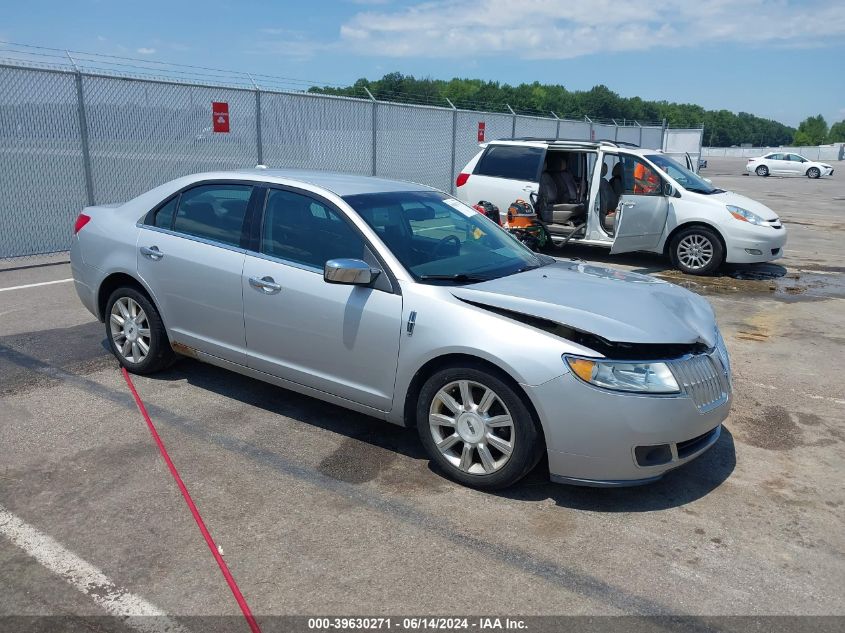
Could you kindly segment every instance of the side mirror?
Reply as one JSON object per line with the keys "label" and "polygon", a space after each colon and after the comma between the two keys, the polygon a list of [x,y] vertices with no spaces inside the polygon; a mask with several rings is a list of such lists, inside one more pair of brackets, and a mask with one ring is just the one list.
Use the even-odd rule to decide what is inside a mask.
{"label": "side mirror", "polygon": [[675,196],[676,192],[674,187],[671,183],[665,182],[663,185],[663,195],[667,197],[671,197]]}
{"label": "side mirror", "polygon": [[369,285],[376,279],[381,272],[380,270],[371,268],[369,264],[360,259],[333,259],[327,261],[324,266],[324,281],[328,283],[355,285]]}

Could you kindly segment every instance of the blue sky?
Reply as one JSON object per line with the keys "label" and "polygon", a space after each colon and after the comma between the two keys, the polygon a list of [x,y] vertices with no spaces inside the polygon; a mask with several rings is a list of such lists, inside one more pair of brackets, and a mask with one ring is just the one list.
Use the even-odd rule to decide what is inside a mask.
{"label": "blue sky", "polygon": [[467,77],[514,83],[537,81],[562,84],[571,89],[586,89],[600,82],[622,95],[699,104],[707,108],[746,111],[794,125],[807,116],[822,113],[830,124],[845,117],[845,4],[839,0],[696,0],[646,0],[569,2],[565,0],[354,0],[295,2],[201,0],[125,2],[109,0],[30,0],[6,5],[0,25],[0,40],[298,78],[318,83],[348,84],[360,77],[374,79],[393,71],[436,78]]}

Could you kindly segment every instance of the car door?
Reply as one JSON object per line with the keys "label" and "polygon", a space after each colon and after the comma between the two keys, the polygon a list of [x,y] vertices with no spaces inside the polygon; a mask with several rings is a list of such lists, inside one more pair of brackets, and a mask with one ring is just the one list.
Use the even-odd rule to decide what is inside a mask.
{"label": "car door", "polygon": [[620,153],[619,157],[622,164],[622,192],[617,209],[615,236],[611,250],[611,254],[647,250],[655,250],[659,243],[668,217],[669,201],[663,194],[663,181],[658,170],[638,156],[624,153]]}
{"label": "car door", "polygon": [[476,165],[473,172],[463,186],[462,198],[471,206],[482,200],[491,202],[498,207],[503,218],[512,202],[520,198],[530,202],[531,193],[536,193],[539,188],[539,176],[545,153],[545,148],[537,146],[490,144]]}
{"label": "car door", "polygon": [[[296,189],[268,187],[256,224],[255,251],[246,254],[242,282],[248,365],[252,368],[383,411],[389,410],[392,402],[399,347],[402,312],[402,296],[361,235],[338,208],[319,196]],[[324,262],[336,258],[362,259],[383,270],[372,287],[332,284],[323,281]]]}
{"label": "car door", "polygon": [[241,279],[245,253],[243,246],[245,220],[253,186],[244,182],[219,181],[199,183],[176,194],[150,213],[138,233],[137,272],[150,289],[159,307],[172,344],[187,346],[236,363],[245,364],[246,357],[241,286]]}
{"label": "car door", "polygon": [[796,154],[788,154],[787,156],[789,159],[789,170],[790,174],[795,175],[803,175],[805,170],[805,165],[806,159]]}

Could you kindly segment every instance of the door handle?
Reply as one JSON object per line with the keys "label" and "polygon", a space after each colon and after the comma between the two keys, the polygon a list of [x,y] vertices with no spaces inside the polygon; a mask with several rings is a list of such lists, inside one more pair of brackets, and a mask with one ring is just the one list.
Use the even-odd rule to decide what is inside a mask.
{"label": "door handle", "polygon": [[625,207],[635,207],[637,203],[635,202],[623,202],[622,205],[623,209]]}
{"label": "door handle", "polygon": [[529,192],[533,192],[534,190],[534,188],[530,186],[526,186],[522,188],[522,191]]}
{"label": "door handle", "polygon": [[157,246],[152,246],[150,247],[141,247],[140,250],[141,254],[153,260],[157,260],[161,259],[164,255]]}
{"label": "door handle", "polygon": [[249,282],[251,286],[266,294],[274,294],[280,292],[282,288],[280,284],[276,283],[274,279],[269,276],[262,277],[264,278],[249,277]]}

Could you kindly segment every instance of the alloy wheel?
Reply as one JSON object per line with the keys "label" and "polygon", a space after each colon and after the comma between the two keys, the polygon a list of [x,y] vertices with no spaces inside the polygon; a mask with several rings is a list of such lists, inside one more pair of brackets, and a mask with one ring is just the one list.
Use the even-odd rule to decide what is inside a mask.
{"label": "alloy wheel", "polygon": [[707,266],[711,261],[713,257],[714,251],[713,245],[709,239],[701,234],[694,233],[684,237],[678,244],[677,251],[677,258],[687,268],[693,270],[698,270]]}
{"label": "alloy wheel", "polygon": [[109,319],[111,337],[115,347],[126,361],[137,364],[143,361],[150,351],[151,339],[150,327],[147,315],[136,301],[128,297],[120,297],[113,304]]}
{"label": "alloy wheel", "polygon": [[436,447],[453,466],[466,473],[477,475],[487,475],[500,470],[509,460],[514,450],[515,432],[513,419],[502,399],[491,389],[480,383],[469,380],[459,380],[448,383],[435,394],[429,409],[429,428]]}

